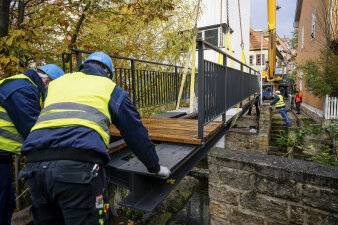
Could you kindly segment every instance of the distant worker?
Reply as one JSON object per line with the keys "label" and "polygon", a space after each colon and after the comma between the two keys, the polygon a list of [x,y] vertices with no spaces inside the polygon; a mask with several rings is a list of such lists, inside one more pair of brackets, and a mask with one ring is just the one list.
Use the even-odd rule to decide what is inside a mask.
{"label": "distant worker", "polygon": [[[255,94],[254,103],[256,111],[256,116],[259,117],[260,113],[259,107],[260,101],[260,96],[259,94]],[[248,115],[251,115],[252,109],[252,105],[251,105],[248,112]]]}
{"label": "distant worker", "polygon": [[167,167],[161,166],[154,145],[150,139],[147,129],[143,126],[140,116],[127,93],[112,81],[113,71],[112,61],[108,55],[102,52],[95,52],[88,57],[80,67],[80,72],[67,74],[50,85],[44,109],[20,151],[26,156],[26,168],[20,173],[20,177],[25,178],[31,195],[34,224],[38,225],[47,224],[85,225],[102,224],[109,224],[109,207],[107,191],[107,176],[104,169],[105,165],[111,160],[107,151],[110,139],[109,126],[114,123],[129,147],[146,167],[148,171],[157,175],[163,179],[168,178],[171,172]]}
{"label": "distant worker", "polygon": [[276,109],[279,109],[281,115],[285,121],[287,125],[288,126],[292,125],[288,117],[286,110],[285,104],[283,100],[283,97],[284,96],[280,95],[280,90],[279,92],[278,90],[274,92],[274,98],[273,102],[270,103],[270,105],[275,105]]}
{"label": "distant worker", "polygon": [[13,76],[0,80],[0,191],[0,225],[7,225],[11,223],[11,217],[15,207],[15,197],[12,185],[12,176],[11,172],[12,156],[20,153],[20,148],[24,140],[27,136],[37,120],[42,107],[42,102],[44,101],[46,90],[48,87],[50,81],[55,79],[64,74],[63,70],[54,64],[48,64],[33,70],[27,70],[22,74]]}
{"label": "distant worker", "polygon": [[299,87],[296,92],[295,98],[295,102],[296,106],[297,114],[300,114],[300,106],[302,102],[303,95],[302,91],[300,91]]}

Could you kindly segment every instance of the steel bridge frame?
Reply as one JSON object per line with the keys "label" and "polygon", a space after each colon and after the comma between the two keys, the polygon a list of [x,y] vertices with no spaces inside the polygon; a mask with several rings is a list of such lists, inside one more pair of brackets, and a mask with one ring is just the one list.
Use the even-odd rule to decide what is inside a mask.
{"label": "steel bridge frame", "polygon": [[[168,184],[167,180],[163,180],[148,172],[144,165],[135,157],[129,160],[132,151],[127,148],[110,154],[112,159],[106,168],[111,183],[121,186],[130,190],[130,195],[123,199],[120,203],[121,205],[146,212],[151,212],[178,184],[184,177],[209,151],[225,134],[233,120],[226,121],[226,111],[235,105],[240,103],[254,93],[259,92],[258,77],[258,72],[210,44],[200,39],[197,39],[198,59],[198,137],[203,140],[203,126],[221,116],[224,122],[224,126],[209,139],[202,142],[201,146],[173,143],[162,143],[156,146],[156,151],[160,159],[160,164],[168,167],[172,172],[170,178],[176,182]],[[223,66],[204,59],[204,53],[205,47],[215,51],[223,55]],[[167,64],[158,63],[116,56],[110,57],[121,59],[130,60],[132,75],[132,79],[135,80],[135,62],[151,63],[164,66],[174,67],[176,75],[179,67]],[[81,53],[91,54],[91,51],[73,50],[76,57],[77,67],[78,69],[82,61]],[[229,59],[239,63],[241,70],[232,69],[227,66],[227,61]],[[246,105],[239,114],[239,117],[243,115],[250,106]],[[132,95],[136,96],[136,85],[133,83]],[[63,64],[65,70],[65,58],[66,54],[63,54]],[[246,66],[250,73],[244,72]],[[136,105],[136,98],[132,99]]]}

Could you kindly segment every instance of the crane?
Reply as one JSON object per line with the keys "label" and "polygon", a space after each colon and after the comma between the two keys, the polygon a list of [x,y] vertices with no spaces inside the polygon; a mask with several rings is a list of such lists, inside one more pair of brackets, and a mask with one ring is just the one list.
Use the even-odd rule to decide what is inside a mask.
{"label": "crane", "polygon": [[267,69],[263,72],[262,77],[264,82],[262,86],[265,92],[271,92],[271,85],[273,88],[273,90],[280,90],[282,95],[287,96],[289,84],[286,80],[286,77],[282,75],[284,75],[284,67],[276,67],[276,10],[280,9],[280,5],[276,7],[276,0],[267,0],[268,22],[268,27],[267,31],[268,37],[268,65]]}

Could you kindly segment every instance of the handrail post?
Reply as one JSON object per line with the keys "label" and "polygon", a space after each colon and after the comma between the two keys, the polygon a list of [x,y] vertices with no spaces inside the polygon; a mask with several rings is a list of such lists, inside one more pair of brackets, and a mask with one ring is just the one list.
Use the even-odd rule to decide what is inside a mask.
{"label": "handrail post", "polygon": [[204,54],[203,50],[204,48],[204,44],[199,40],[201,39],[197,39],[198,53],[198,138],[202,140],[203,143],[203,129],[205,117],[204,115],[205,113],[205,88],[204,69]]}
{"label": "handrail post", "polygon": [[136,103],[136,85],[135,70],[135,64],[134,60],[131,59],[130,62],[131,60],[131,65],[132,81],[132,92],[133,98],[132,100],[135,107],[137,108]]}
{"label": "handrail post", "polygon": [[62,65],[63,71],[65,71],[66,73],[65,60],[65,53],[62,53]]}
{"label": "handrail post", "polygon": [[175,95],[176,94],[175,98],[176,100],[176,104],[174,105],[177,105],[178,101],[179,89],[178,84],[179,80],[178,73],[178,69],[176,65],[175,68],[175,87],[176,91]]}
{"label": "handrail post", "polygon": [[73,67],[72,62],[73,64],[72,59],[72,53],[67,53],[71,56],[69,57],[70,61],[69,59],[70,65],[70,73],[73,73]]}
{"label": "handrail post", "polygon": [[228,73],[227,66],[227,55],[225,54],[223,54],[223,66],[225,66],[225,77],[224,81],[225,79],[224,88],[224,113],[222,115],[222,120],[225,124],[226,121],[226,117],[227,105],[226,106],[227,102],[227,96],[226,92],[227,94],[227,88],[226,90],[227,84],[227,71]]}
{"label": "handrail post", "polygon": [[82,63],[82,53],[79,51],[75,51],[76,55],[76,61],[77,71],[79,71],[80,66]]}

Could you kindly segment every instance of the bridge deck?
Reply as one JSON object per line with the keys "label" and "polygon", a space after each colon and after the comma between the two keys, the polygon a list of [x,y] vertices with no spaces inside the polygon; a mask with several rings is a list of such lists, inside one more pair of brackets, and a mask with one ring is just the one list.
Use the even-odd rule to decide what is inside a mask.
{"label": "bridge deck", "polygon": [[[143,117],[142,121],[144,125],[148,130],[151,140],[181,143],[200,145],[202,143],[202,139],[198,139],[198,121],[190,119],[166,118],[153,118]],[[223,122],[219,121],[214,121],[204,126],[204,141],[205,141],[220,129],[222,128]],[[121,136],[119,131],[114,125],[110,125],[110,132],[112,136]]]}

